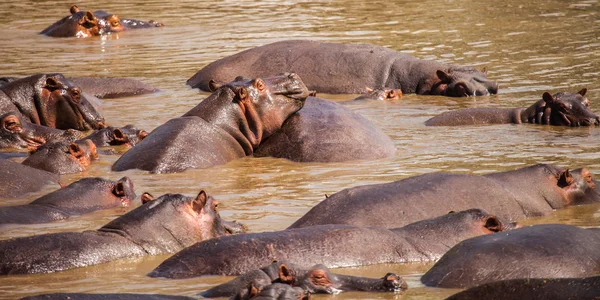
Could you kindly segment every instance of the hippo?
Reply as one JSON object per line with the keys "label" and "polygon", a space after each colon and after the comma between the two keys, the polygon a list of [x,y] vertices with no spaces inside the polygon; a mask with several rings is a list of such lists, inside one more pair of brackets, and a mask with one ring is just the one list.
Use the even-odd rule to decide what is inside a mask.
{"label": "hippo", "polygon": [[598,299],[600,288],[600,276],[582,278],[556,278],[552,279],[546,278],[527,278],[498,281],[480,285],[450,296],[447,300],[474,300],[485,299],[490,300],[513,299],[545,300],[552,299]]}
{"label": "hippo", "polygon": [[61,74],[39,74],[19,79],[0,86],[0,114],[11,112],[19,113],[23,121],[28,121],[35,124],[61,129],[74,129],[83,131],[105,127],[104,119],[92,104],[91,100],[81,92],[80,88],[74,85]]}
{"label": "hippo", "polygon": [[143,140],[148,134],[145,130],[141,130],[132,125],[127,125],[120,128],[116,128],[111,126],[98,130],[86,137],[82,140],[91,140],[95,145],[99,147],[112,146],[118,146],[123,145],[128,148],[130,148],[134,146]]}
{"label": "hippo", "polygon": [[477,209],[472,209],[414,223],[404,227],[392,229],[373,227],[360,227],[340,224],[324,225],[270,232],[234,235],[197,243],[179,252],[162,263],[149,274],[150,277],[187,278],[205,275],[239,275],[269,264],[273,261],[287,261],[300,265],[322,264],[327,267],[346,267],[385,263],[425,262],[436,260],[451,247],[461,241],[471,237],[510,229],[513,225],[504,223],[497,218]]}
{"label": "hippo", "polygon": [[244,293],[236,295],[230,298],[230,300],[301,300],[306,300],[311,299],[310,294],[306,291],[299,287],[298,287],[283,283],[273,283],[263,287],[262,289],[258,289],[252,285],[248,286],[247,291]]}
{"label": "hippo", "polygon": [[100,35],[100,26],[98,18],[90,11],[82,11],[77,8],[77,6],[73,5],[70,10],[70,14],[41,31],[40,34],[52,37],[70,37],[85,38]]}
{"label": "hippo", "polygon": [[596,276],[600,267],[600,228],[583,229],[576,226],[559,224],[549,224],[545,225],[535,225],[518,229],[491,237],[475,237],[459,243],[450,249],[420,280],[427,286],[450,288],[467,288],[496,281],[504,280],[530,278],[570,278]]}
{"label": "hippo", "polygon": [[19,114],[12,112],[0,115],[0,148],[6,148],[23,149],[21,148],[36,149],[48,141],[73,142],[78,138],[82,137],[82,133],[74,129],[62,130],[39,125],[27,122],[22,122]]}
{"label": "hippo", "polygon": [[446,126],[469,125],[492,124],[502,124],[513,123],[517,124],[526,123],[562,126],[589,126],[600,125],[600,117],[590,110],[590,106],[589,99],[584,96],[588,90],[584,88],[577,93],[561,92],[551,95],[548,91],[543,94],[543,99],[538,101],[528,108],[469,108],[446,112],[441,114],[426,121],[424,125],[431,126]]}
{"label": "hippo", "polygon": [[97,150],[95,144],[89,140],[71,143],[59,142],[49,142],[32,151],[29,157],[22,162],[23,165],[29,166],[38,169],[43,170],[57,174],[69,174],[83,172],[88,168],[92,160],[98,159]]}
{"label": "hippo", "polygon": [[217,202],[202,189],[196,197],[189,197],[179,194],[166,194],[135,209],[96,230],[81,232],[69,232],[41,235],[0,241],[0,275],[44,273],[49,273],[98,264],[123,258],[174,253],[197,242],[226,235],[225,228],[220,224],[221,219],[216,209]]}
{"label": "hippo", "polygon": [[571,171],[555,166],[544,164],[540,164],[511,171],[487,174],[482,176],[462,174],[432,173],[416,176],[393,182],[355,187],[343,190],[330,196],[315,206],[288,228],[296,228],[325,224],[347,224],[359,226],[377,226],[387,228],[399,227],[412,222],[454,210],[460,210],[477,207],[506,220],[515,220],[546,215],[557,209],[573,205],[586,204],[600,201],[600,194],[596,189],[596,183],[589,170],[584,168]]}
{"label": "hippo", "polygon": [[128,177],[124,177],[117,181],[108,180],[96,177],[92,178],[83,178],[63,188],[36,199],[27,205],[7,206],[0,207],[0,224],[35,224],[51,222],[59,220],[63,220],[75,215],[80,215],[98,210],[119,207],[127,207],[134,200],[136,196],[133,189],[133,183]]}
{"label": "hippo", "polygon": [[402,93],[401,89],[381,88],[372,89],[370,88],[366,88],[365,92],[360,96],[352,100],[355,101],[372,100],[379,101],[391,101],[398,100],[402,98]]}
{"label": "hippo", "polygon": [[227,82],[239,75],[253,77],[268,76],[284,72],[294,72],[302,77],[307,87],[320,93],[343,94],[360,94],[365,87],[401,89],[403,94],[440,95],[457,97],[496,94],[498,90],[498,84],[488,79],[486,69],[479,71],[474,68],[443,64],[435,61],[423,60],[383,47],[367,44],[351,44],[329,43],[305,40],[286,40],[258,47],[212,62],[187,80],[187,85],[209,92],[209,81]]}
{"label": "hippo", "polygon": [[280,129],[262,143],[254,153],[255,157],[268,157],[284,158],[298,162],[339,162],[366,159],[378,159],[392,157],[397,152],[393,141],[377,127],[365,118],[340,104],[320,98],[308,97],[303,108],[288,118]]}
{"label": "hippo", "polygon": [[160,91],[160,90],[136,79],[128,78],[106,78],[84,77],[74,77],[68,79],[80,88],[85,92],[101,99],[118,98],[155,93]]}
{"label": "hippo", "polygon": [[178,296],[154,294],[141,294],[123,293],[101,294],[73,293],[55,293],[51,294],[44,294],[32,296],[25,297],[20,300],[198,300],[195,298],[183,296]]}
{"label": "hippo", "polygon": [[0,159],[0,183],[0,198],[12,198],[21,197],[29,193],[36,192],[50,184],[55,184],[56,187],[59,187],[59,175],[27,166],[7,159]]}
{"label": "hippo", "polygon": [[201,296],[205,298],[224,297],[230,297],[240,293],[242,294],[250,284],[255,290],[260,290],[272,283],[284,283],[299,287],[313,294],[319,293],[334,294],[344,291],[392,292],[405,290],[409,287],[404,280],[396,274],[392,273],[388,273],[382,278],[369,278],[336,274],[331,273],[328,268],[322,265],[316,265],[310,268],[303,267],[292,264],[288,262],[273,262],[272,264],[243,274],[229,282],[219,285],[199,294]]}
{"label": "hippo", "polygon": [[164,24],[151,20],[147,22],[133,19],[124,19],[114,14],[111,14],[103,10],[98,10],[93,13],[99,20],[99,22],[102,32],[103,33],[120,32],[132,29],[139,29],[159,27],[163,27]]}
{"label": "hippo", "polygon": [[122,171],[135,168],[156,173],[166,173],[181,172],[189,168],[206,168],[251,155],[261,142],[279,129],[287,118],[302,107],[309,93],[300,78],[293,73],[262,79],[258,78],[252,80],[241,77],[219,88],[195,107],[181,117],[173,119],[155,129],[140,143],[132,148],[117,160],[112,167],[112,171]]}

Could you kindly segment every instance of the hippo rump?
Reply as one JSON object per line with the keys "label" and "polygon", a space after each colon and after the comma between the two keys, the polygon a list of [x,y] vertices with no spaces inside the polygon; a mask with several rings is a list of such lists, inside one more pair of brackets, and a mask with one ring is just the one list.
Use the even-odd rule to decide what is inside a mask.
{"label": "hippo rump", "polygon": [[82,172],[88,168],[92,161],[98,159],[97,149],[94,143],[88,139],[83,141],[70,143],[60,142],[49,142],[39,147],[31,152],[29,157],[21,163],[27,166],[57,174],[70,174]]}
{"label": "hippo rump", "polygon": [[597,276],[600,269],[600,228],[583,229],[576,226],[557,224],[548,225],[536,225],[518,229],[491,237],[477,237],[463,241],[450,249],[427,273],[422,276],[421,281],[428,286],[451,288],[467,288],[496,281],[529,278],[571,278]]}
{"label": "hippo rump", "polygon": [[26,205],[10,206],[6,206],[0,207],[0,224],[34,224],[43,223],[66,219],[75,215],[79,215],[102,209],[107,209],[117,207],[127,207],[134,200],[136,196],[133,189],[133,183],[128,177],[124,177],[117,181],[108,180],[96,177],[92,178],[83,178],[71,184],[66,187],[53,192],[39,198]]}
{"label": "hippo rump", "polygon": [[374,89],[366,88],[365,92],[360,96],[352,100],[357,101],[371,100],[378,101],[391,101],[398,100],[402,98],[402,93],[401,89],[379,88]]}
{"label": "hippo rump", "polygon": [[35,124],[61,129],[91,130],[104,127],[104,119],[92,104],[98,99],[89,99],[80,89],[61,74],[39,74],[15,80],[0,86],[0,115],[11,112],[20,114],[21,119]]}
{"label": "hippo rump", "polygon": [[152,277],[185,278],[207,275],[239,275],[269,264],[273,261],[287,261],[300,265],[322,264],[327,267],[346,267],[385,263],[425,262],[436,260],[452,246],[465,239],[475,236],[501,231],[511,226],[503,224],[499,219],[480,210],[474,209],[422,221],[401,228],[389,229],[374,227],[359,227],[339,224],[317,226],[279,231],[228,236],[198,243],[183,250],[166,260],[148,275]]}
{"label": "hippo rump", "polygon": [[227,82],[239,75],[252,77],[269,76],[285,72],[294,72],[300,75],[309,89],[322,93],[343,94],[359,94],[367,87],[377,88],[386,87],[394,89],[401,89],[404,94],[416,93],[421,94],[453,96],[457,97],[496,94],[498,89],[497,83],[487,79],[486,70],[479,71],[471,67],[448,65],[433,61],[423,60],[383,47],[367,44],[350,44],[328,43],[304,40],[289,40],[274,43],[251,49],[221,59],[207,65],[188,80],[187,85],[209,92],[209,81]]}
{"label": "hippo rump", "polygon": [[590,100],[584,96],[588,90],[584,88],[577,93],[561,92],[552,95],[546,91],[543,95],[543,98],[528,108],[469,108],[446,112],[441,114],[426,121],[424,125],[431,126],[449,126],[466,125],[524,123],[564,126],[587,126],[600,125],[600,117],[590,110]]}
{"label": "hippo rump", "polygon": [[225,235],[226,230],[216,209],[217,202],[202,191],[195,197],[187,197],[180,194],[167,194],[145,204],[114,220],[97,230],[79,233],[71,232],[41,235],[0,241],[0,275],[43,273],[48,273],[92,265],[129,257],[175,253],[197,242]]}
{"label": "hippo rump", "polygon": [[474,300],[485,299],[490,300],[513,299],[544,300],[557,299],[590,299],[598,299],[600,292],[600,276],[580,278],[557,278],[553,279],[545,278],[529,278],[506,280],[488,283],[473,287],[465,291],[453,295],[445,300]]}
{"label": "hippo rump", "polygon": [[262,141],[279,129],[287,118],[302,107],[309,92],[299,77],[293,73],[279,76],[262,79],[239,78],[219,88],[195,107],[179,118],[173,119],[155,129],[140,143],[125,153],[111,168],[115,171],[122,171],[135,168],[150,171],[154,173],[166,173],[181,172],[189,168],[205,168],[226,163],[252,154]]}
{"label": "hippo rump", "polygon": [[37,192],[49,184],[55,183],[58,188],[59,186],[59,175],[27,166],[7,159],[0,159],[0,183],[0,198],[11,198],[20,197],[32,192]]}
{"label": "hippo rump", "polygon": [[20,300],[196,300],[196,298],[189,297],[183,296],[178,296],[154,294],[140,294],[124,293],[102,294],[71,293],[55,293],[51,294],[44,294],[32,296],[25,297]]}
{"label": "hippo rump", "polygon": [[84,135],[80,132],[72,129],[64,130],[57,129],[22,121],[18,113],[9,112],[0,116],[0,148],[6,148],[21,149],[25,148],[30,149],[35,149],[49,141],[72,142]]}
{"label": "hippo rump", "polygon": [[393,156],[396,152],[396,148],[392,140],[375,125],[357,113],[335,102],[313,97],[308,97],[303,108],[288,118],[281,128],[261,144],[255,152],[254,157],[269,157],[284,158],[299,162],[340,162],[352,160],[385,158]]}
{"label": "hippo rump", "polygon": [[596,189],[596,184],[590,172],[584,168],[571,171],[551,165],[540,164],[506,172],[488,174],[483,176],[440,173],[433,173],[416,176],[389,183],[360,186],[343,190],[330,196],[315,206],[307,213],[288,228],[296,228],[325,224],[347,224],[359,226],[377,226],[387,228],[402,226],[415,221],[452,211],[464,210],[474,207],[479,207],[503,219],[514,220],[545,215],[557,209],[572,205],[591,203],[600,201],[600,194]]}
{"label": "hippo rump", "polygon": [[258,269],[247,272],[226,283],[221,284],[199,294],[199,295],[205,298],[241,296],[238,298],[244,298],[247,287],[251,286],[254,290],[250,289],[250,293],[258,293],[267,286],[273,283],[282,283],[298,287],[312,294],[320,293],[323,294],[334,294],[344,291],[391,292],[406,290],[408,287],[407,283],[399,276],[393,273],[388,273],[381,278],[370,278],[336,274],[330,272],[328,268],[322,265],[316,265],[309,268],[300,266],[287,262],[273,262],[272,264]]}

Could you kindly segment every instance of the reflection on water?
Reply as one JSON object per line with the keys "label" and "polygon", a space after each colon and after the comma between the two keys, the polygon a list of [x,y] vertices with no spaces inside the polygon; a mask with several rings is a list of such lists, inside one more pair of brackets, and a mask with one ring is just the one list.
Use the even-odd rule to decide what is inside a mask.
{"label": "reflection on water", "polygon": [[[423,121],[446,110],[468,107],[511,107],[528,106],[539,99],[544,91],[556,92],[562,90],[575,92],[586,86],[593,110],[600,111],[599,95],[600,39],[599,7],[597,1],[463,1],[441,0],[405,1],[262,1],[240,3],[236,1],[109,1],[101,6],[95,1],[80,1],[77,6],[85,10],[103,9],[124,17],[163,22],[167,26],[157,29],[132,31],[84,40],[48,38],[37,33],[66,14],[72,2],[63,1],[16,1],[0,6],[0,48],[3,54],[0,66],[4,76],[22,76],[44,72],[61,72],[69,76],[134,77],[162,89],[158,94],[104,101],[104,116],[111,126],[134,124],[149,131],[171,118],[181,115],[208,95],[184,86],[185,81],[207,63],[247,48],[285,39],[298,38],[345,42],[366,42],[388,47],[425,59],[489,68],[489,76],[500,83],[500,95],[462,99],[405,95],[403,100],[389,103],[352,103],[346,104],[372,121],[395,140],[399,153],[392,159],[329,164],[300,164],[272,158],[247,158],[209,169],[157,176],[134,170],[118,173],[109,171],[117,156],[104,156],[84,174],[64,176],[62,181],[69,183],[83,176],[100,176],[116,179],[126,175],[134,180],[137,194],[147,191],[157,196],[169,192],[193,195],[203,188],[219,200],[222,217],[246,223],[253,232],[284,229],[327,195],[351,186],[386,182],[434,171],[480,174],[508,170],[536,163],[552,163],[573,168],[587,166],[595,174],[600,174],[600,128],[560,128],[530,125],[506,125],[445,128],[423,126]],[[144,275],[167,257],[161,256],[122,261],[54,274],[4,277],[0,282],[0,297],[8,299],[44,292],[130,292],[192,295],[229,278],[213,277],[175,281],[149,278]],[[341,294],[336,299],[366,297],[376,299],[439,299],[456,291],[421,287],[418,278],[430,265],[414,264],[373,266],[341,270],[346,273],[380,277],[390,271],[405,275],[412,289],[402,294]],[[123,213],[122,209],[104,211],[51,224],[2,228],[0,239],[70,230],[77,231],[95,229]],[[600,226],[600,204],[568,209],[543,218],[528,220],[527,224],[556,222],[588,226]],[[3,201],[2,205],[22,204],[53,189],[49,188],[26,199]],[[320,95],[339,101],[350,99],[352,95]]]}

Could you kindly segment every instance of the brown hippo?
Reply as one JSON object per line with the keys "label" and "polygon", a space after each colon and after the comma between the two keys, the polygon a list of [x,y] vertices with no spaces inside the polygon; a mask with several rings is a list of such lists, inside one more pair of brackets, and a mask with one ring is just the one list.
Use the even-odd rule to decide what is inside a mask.
{"label": "brown hippo", "polygon": [[320,293],[329,294],[335,294],[342,291],[394,292],[408,289],[408,286],[402,278],[393,273],[388,273],[382,278],[370,278],[344,275],[331,273],[328,268],[322,265],[316,265],[310,268],[302,267],[286,262],[275,262],[267,266],[245,273],[226,283],[218,285],[198,295],[205,298],[224,297],[229,297],[244,293],[249,285],[260,291],[266,286],[272,283],[284,283],[299,287],[307,291],[312,294]]}
{"label": "brown hippo", "polygon": [[71,184],[66,187],[53,192],[39,198],[26,205],[10,206],[0,207],[0,224],[33,224],[50,222],[70,218],[71,216],[84,214],[97,210],[118,207],[127,207],[134,200],[136,196],[133,189],[133,184],[128,177],[124,177],[117,181],[108,180],[96,177],[92,178],[83,178]]}
{"label": "brown hippo", "polygon": [[77,8],[77,6],[73,5],[70,10],[70,15],[61,19],[40,32],[41,34],[53,37],[70,37],[85,38],[100,35],[100,25],[98,20],[91,11],[82,11]]}
{"label": "brown hippo", "polygon": [[288,118],[281,128],[259,146],[254,153],[254,157],[271,157],[284,158],[299,162],[340,162],[352,160],[385,158],[393,156],[396,152],[396,148],[392,140],[375,125],[357,113],[335,102],[313,97],[308,97],[303,108]]}
{"label": "brown hippo", "polygon": [[379,88],[374,89],[366,88],[365,92],[360,96],[352,100],[358,101],[365,100],[385,101],[389,101],[398,100],[402,98],[402,93],[401,89]]}
{"label": "brown hippo", "polygon": [[0,183],[0,198],[9,198],[20,197],[28,193],[35,192],[40,190],[47,185],[53,183],[59,188],[59,176],[56,174],[34,168],[6,159],[0,159]]}
{"label": "brown hippo", "polygon": [[311,299],[310,293],[300,287],[293,286],[289,284],[283,283],[273,283],[259,289],[251,285],[248,286],[247,291],[234,296],[229,299],[231,300],[307,300]]}
{"label": "brown hippo", "polygon": [[73,129],[63,130],[48,127],[26,122],[22,122],[21,119],[17,113],[10,112],[0,116],[0,148],[13,148],[17,149],[22,148],[36,149],[48,141],[74,142],[78,138],[82,137],[82,133]]}
{"label": "brown hippo", "polygon": [[450,249],[420,280],[426,285],[431,286],[449,288],[466,288],[495,281],[524,278],[569,278],[595,276],[600,272],[600,228],[583,229],[576,226],[559,224],[535,225],[496,235],[492,237],[477,237],[463,241]]}
{"label": "brown hippo", "polygon": [[103,294],[70,293],[56,293],[52,294],[44,294],[32,296],[25,297],[20,300],[197,300],[196,298],[181,296],[164,295],[154,294],[137,294],[125,293]]}
{"label": "brown hippo", "polygon": [[453,295],[445,300],[478,300],[482,299],[491,300],[516,299],[541,300],[561,300],[565,299],[592,300],[596,300],[600,298],[600,276],[580,278],[526,278],[498,281],[480,285]]}
{"label": "brown hippo", "polygon": [[98,159],[97,150],[95,144],[89,140],[84,141],[71,143],[59,142],[49,142],[39,147],[32,152],[29,157],[22,162],[23,165],[29,166],[38,169],[43,170],[57,174],[71,174],[86,171],[92,160]]}
{"label": "brown hippo", "polygon": [[284,72],[295,72],[301,76],[309,89],[322,93],[344,94],[349,93],[357,94],[362,92],[365,87],[401,89],[404,94],[416,93],[421,94],[453,96],[457,97],[496,94],[498,90],[498,83],[487,79],[486,70],[479,71],[471,67],[448,65],[433,61],[423,60],[383,47],[367,44],[350,44],[328,43],[304,40],[289,40],[274,43],[247,50],[229,57],[222,58],[204,67],[187,81],[188,85],[209,92],[209,81],[227,82],[239,75],[254,77],[269,76]]}
{"label": "brown hippo", "polygon": [[82,140],[91,140],[95,145],[99,147],[112,146],[118,146],[123,145],[129,148],[133,147],[144,139],[148,134],[145,130],[138,130],[135,126],[131,125],[127,125],[120,128],[116,128],[111,126],[98,130],[86,137]]}
{"label": "brown hippo", "polygon": [[102,33],[120,32],[132,29],[140,29],[158,27],[162,27],[165,25],[152,20],[147,22],[133,19],[125,19],[121,18],[117,15],[111,14],[103,10],[98,10],[93,13],[98,18]]}
{"label": "brown hippo", "polygon": [[222,86],[182,117],[173,119],[155,129],[140,143],[124,154],[111,168],[115,171],[122,171],[135,168],[150,171],[154,173],[164,173],[181,172],[189,168],[206,168],[217,165],[252,154],[261,142],[279,129],[287,118],[302,107],[309,92],[299,77],[293,73],[264,79],[256,79],[238,78],[234,81]]}
{"label": "brown hippo", "polygon": [[202,190],[196,197],[189,197],[179,194],[167,194],[147,203],[114,220],[97,230],[79,233],[71,232],[41,235],[0,241],[0,274],[4,275],[38,273],[48,273],[97,264],[128,257],[174,253],[197,242],[225,235],[226,231],[221,223],[221,219],[216,209],[216,201]]}
{"label": "brown hippo", "polygon": [[521,123],[527,123],[562,126],[587,126],[600,125],[600,117],[591,111],[589,100],[585,96],[587,89],[584,88],[577,93],[562,92],[552,95],[546,91],[543,95],[543,98],[528,108],[469,108],[456,110],[443,113],[426,121],[424,125],[431,126],[450,126],[465,125]]}
{"label": "brown hippo", "polygon": [[91,103],[78,87],[74,85],[61,74],[39,74],[15,80],[0,86],[0,114],[11,112],[19,113],[23,121],[28,121],[35,124],[61,129],[75,129],[84,131],[104,127],[104,120]]}
{"label": "brown hippo", "polygon": [[360,186],[343,190],[330,196],[315,206],[307,213],[288,228],[296,228],[324,224],[347,224],[359,226],[377,226],[387,228],[402,226],[412,222],[442,214],[449,211],[479,207],[503,219],[514,220],[545,215],[555,210],[568,206],[596,202],[600,201],[600,194],[596,189],[596,184],[590,172],[585,168],[572,171],[550,165],[541,164],[506,172],[488,174],[483,176],[440,173],[433,173],[412,177],[389,183]]}
{"label": "brown hippo", "polygon": [[152,277],[185,278],[207,275],[239,275],[269,264],[273,261],[287,261],[300,265],[322,264],[328,267],[345,267],[384,263],[422,262],[436,260],[452,246],[465,239],[472,237],[504,230],[506,226],[498,219],[480,210],[474,209],[422,221],[401,228],[389,229],[374,227],[359,227],[347,225],[324,225],[280,231],[235,235],[198,243],[185,249],[166,260],[148,275]]}

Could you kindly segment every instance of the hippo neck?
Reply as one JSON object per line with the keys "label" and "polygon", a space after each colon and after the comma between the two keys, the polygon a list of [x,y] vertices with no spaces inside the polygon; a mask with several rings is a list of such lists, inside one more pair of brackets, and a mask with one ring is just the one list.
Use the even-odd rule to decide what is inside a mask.
{"label": "hippo neck", "polygon": [[520,119],[521,123],[530,123],[534,124],[536,123],[540,123],[540,120],[538,120],[538,110],[544,107],[546,105],[545,104],[544,100],[540,100],[538,101],[532,105],[526,108],[520,108]]}

